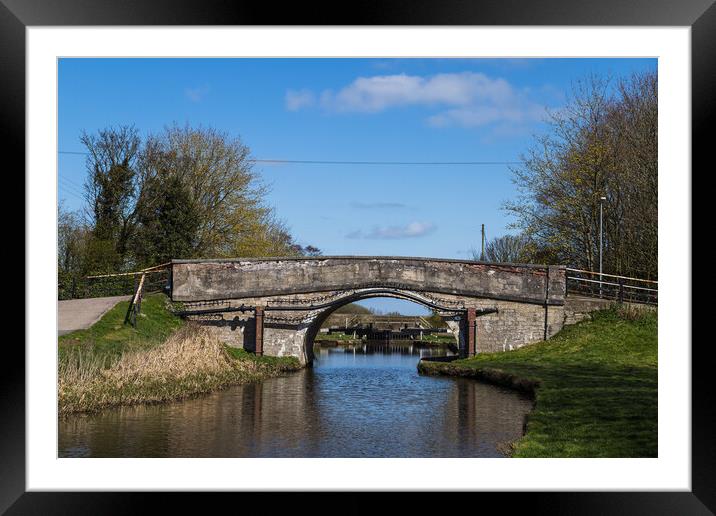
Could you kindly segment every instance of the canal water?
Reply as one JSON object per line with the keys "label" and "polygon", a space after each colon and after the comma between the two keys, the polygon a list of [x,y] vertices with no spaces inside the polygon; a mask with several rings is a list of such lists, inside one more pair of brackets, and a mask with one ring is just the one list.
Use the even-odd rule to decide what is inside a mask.
{"label": "canal water", "polygon": [[316,346],[314,367],[254,384],[237,386],[192,400],[162,405],[123,407],[92,415],[80,415],[59,421],[59,457],[501,457],[499,444],[520,438],[525,417],[533,402],[516,392],[462,378],[420,376],[415,368],[421,356],[442,356],[452,353],[444,348],[433,348],[393,341],[334,347]]}

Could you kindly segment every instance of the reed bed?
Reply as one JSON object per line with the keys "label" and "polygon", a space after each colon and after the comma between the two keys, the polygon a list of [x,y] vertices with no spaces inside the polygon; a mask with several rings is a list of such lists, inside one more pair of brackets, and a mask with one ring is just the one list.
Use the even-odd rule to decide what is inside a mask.
{"label": "reed bed", "polygon": [[164,343],[151,348],[126,351],[118,357],[95,351],[92,346],[78,346],[61,357],[58,374],[58,405],[60,415],[78,412],[90,412],[113,406],[178,400],[223,388],[229,385],[258,380],[279,374],[284,371],[298,369],[299,365],[297,360],[269,360],[229,351],[226,346],[207,330],[196,325],[186,324],[170,336]]}

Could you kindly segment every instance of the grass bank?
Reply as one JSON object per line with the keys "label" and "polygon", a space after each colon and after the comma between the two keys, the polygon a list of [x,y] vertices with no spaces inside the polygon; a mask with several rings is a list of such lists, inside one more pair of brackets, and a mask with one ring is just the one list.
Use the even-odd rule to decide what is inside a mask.
{"label": "grass bank", "polygon": [[513,457],[656,457],[658,452],[657,401],[657,316],[655,312],[635,313],[613,309],[593,314],[592,320],[567,327],[550,340],[530,345],[515,351],[479,355],[474,358],[445,363],[421,361],[419,368],[422,373],[466,376],[514,388],[534,394],[536,403],[533,412],[529,415],[526,434],[513,445]]}
{"label": "grass bank", "polygon": [[257,357],[244,351],[226,346],[204,328],[188,323],[172,315],[165,296],[160,294],[145,298],[137,330],[123,323],[128,303],[120,303],[91,328],[59,337],[58,390],[58,406],[60,414],[97,411],[111,406],[179,400],[244,382],[256,381],[300,368],[298,360],[292,357]]}
{"label": "grass bank", "polygon": [[322,341],[329,342],[360,342],[362,338],[358,337],[354,338],[352,334],[347,334],[342,332],[326,333],[319,333],[314,337],[314,342],[318,343]]}
{"label": "grass bank", "polygon": [[456,344],[455,336],[451,334],[443,334],[425,334],[422,340],[416,340],[416,342],[420,342],[428,344],[436,344],[443,345]]}

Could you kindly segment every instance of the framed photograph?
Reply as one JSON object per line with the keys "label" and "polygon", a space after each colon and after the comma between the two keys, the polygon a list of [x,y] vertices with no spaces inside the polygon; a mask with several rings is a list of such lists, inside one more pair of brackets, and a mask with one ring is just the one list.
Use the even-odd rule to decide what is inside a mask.
{"label": "framed photograph", "polygon": [[581,4],[547,0],[516,5],[451,2],[406,6],[392,2],[362,6],[348,17],[333,6],[276,10],[208,2],[161,5],[1,0],[0,8],[3,120],[6,148],[23,163],[26,196],[26,348],[9,350],[11,369],[4,379],[0,509],[10,514],[74,512],[97,514],[144,503],[139,491],[414,491],[523,492],[536,512],[600,513],[706,514],[715,512],[712,385],[706,381],[707,351],[691,342],[691,165],[704,155],[713,112],[716,10],[711,1]]}

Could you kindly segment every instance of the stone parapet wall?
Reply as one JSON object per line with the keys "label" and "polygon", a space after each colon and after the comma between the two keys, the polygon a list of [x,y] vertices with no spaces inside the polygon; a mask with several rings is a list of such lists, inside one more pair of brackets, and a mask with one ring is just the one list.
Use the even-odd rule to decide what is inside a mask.
{"label": "stone parapet wall", "polygon": [[565,269],[560,266],[535,266],[421,258],[377,257],[323,257],[307,259],[280,259],[172,261],[172,299],[176,301],[198,301],[276,296],[380,287],[531,303],[560,305],[564,303]]}

